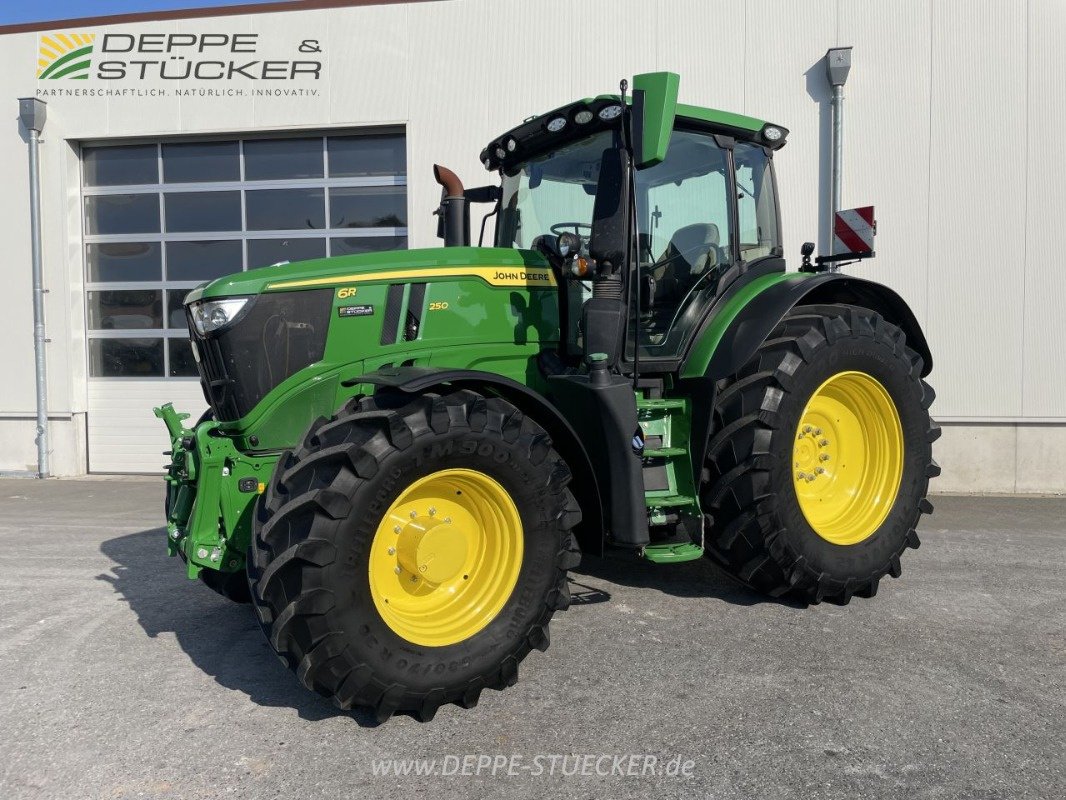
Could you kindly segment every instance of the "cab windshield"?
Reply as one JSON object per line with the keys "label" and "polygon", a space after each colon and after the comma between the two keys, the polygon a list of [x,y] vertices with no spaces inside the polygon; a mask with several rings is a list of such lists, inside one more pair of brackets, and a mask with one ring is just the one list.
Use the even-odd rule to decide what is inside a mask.
{"label": "cab windshield", "polygon": [[495,240],[496,247],[529,248],[538,236],[566,231],[576,232],[586,238],[590,232],[599,168],[604,151],[612,146],[612,133],[605,131],[588,138],[573,142],[523,163],[503,176],[501,207]]}

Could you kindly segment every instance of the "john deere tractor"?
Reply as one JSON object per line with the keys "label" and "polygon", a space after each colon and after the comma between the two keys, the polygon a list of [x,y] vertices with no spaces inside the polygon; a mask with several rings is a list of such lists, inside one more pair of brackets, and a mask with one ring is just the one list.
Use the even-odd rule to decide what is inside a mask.
{"label": "john deere tractor", "polygon": [[[482,690],[509,687],[530,649],[547,649],[549,620],[571,603],[566,574],[586,555],[620,548],[655,569],[705,556],[756,591],[812,603],[874,596],[884,575],[899,576],[903,551],[920,545],[915,531],[936,466],[930,452],[939,430],[930,418],[930,351],[915,316],[895,291],[836,271],[824,257],[786,272],[773,163],[789,132],[760,119],[677,103],[678,75],[651,72],[616,94],[584,99],[527,120],[490,142],[480,158],[498,182],[467,190],[455,174],[439,166],[441,248],[373,253],[275,265],[218,279],[189,293],[184,306],[209,412],[193,427],[168,404],[157,410],[172,438],[166,500],[169,551],[185,560],[187,573],[233,599],[249,599],[274,650],[304,685],[344,707],[369,706],[381,720],[400,710],[429,720],[441,704],[475,705]],[[471,206],[485,210],[480,229],[492,245],[470,247]]]}

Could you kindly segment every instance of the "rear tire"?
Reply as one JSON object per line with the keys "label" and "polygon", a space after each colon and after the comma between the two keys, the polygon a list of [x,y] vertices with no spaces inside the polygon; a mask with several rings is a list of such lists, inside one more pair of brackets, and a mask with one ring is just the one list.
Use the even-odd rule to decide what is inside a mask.
{"label": "rear tire", "polygon": [[[547,649],[549,619],[571,601],[566,574],[580,560],[571,531],[581,514],[567,486],[571,473],[540,426],[506,401],[464,390],[442,396],[387,393],[352,400],[334,419],[314,422],[301,447],[282,456],[266,492],[259,498],[249,559],[252,601],[273,649],[305,687],[331,699],[339,708],[370,707],[382,722],[397,711],[410,711],[423,720],[431,719],[440,705],[450,703],[472,708],[484,688],[501,690],[517,681],[518,665],[533,648]],[[509,594],[503,593],[500,610],[469,632],[440,645],[418,644],[400,633],[419,628],[417,617],[405,627],[380,610],[404,600],[401,584],[394,581],[385,595],[378,588],[394,571],[378,561],[397,546],[404,555],[397,506],[419,482],[448,471],[483,475],[487,484],[504,488],[520,518],[521,562]],[[396,567],[397,581],[419,578]],[[376,538],[396,536],[382,545]]]}
{"label": "rear tire", "polygon": [[[844,305],[800,306],[784,318],[742,370],[719,384],[714,411],[714,428],[702,481],[701,502],[714,519],[705,543],[707,556],[750,587],[775,597],[787,594],[809,603],[825,600],[846,604],[852,596],[873,597],[883,576],[900,577],[902,552],[920,545],[915,529],[922,514],[933,511],[927,496],[929,479],[941,473],[930,452],[941,431],[927,413],[935,394],[922,378],[923,358],[906,346],[904,332],[869,309]],[[883,515],[865,513],[871,529],[848,531],[849,524],[861,525],[863,508],[845,512],[835,529],[819,528],[816,513],[807,507],[813,526],[800,502],[813,473],[797,471],[797,434],[812,399],[833,377],[852,374],[883,390],[894,408],[902,449],[897,461],[898,487],[894,500],[885,500]],[[830,465],[829,457],[813,451],[811,464]],[[872,453],[888,447],[875,442]]]}

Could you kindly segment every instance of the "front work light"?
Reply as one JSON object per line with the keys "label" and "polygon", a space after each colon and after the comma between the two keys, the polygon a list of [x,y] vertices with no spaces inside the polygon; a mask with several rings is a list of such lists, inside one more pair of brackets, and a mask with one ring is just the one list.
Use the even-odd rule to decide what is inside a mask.
{"label": "front work light", "polygon": [[234,322],[248,303],[249,297],[233,297],[216,300],[198,301],[190,306],[190,314],[196,331],[201,335],[220,329]]}
{"label": "front work light", "polygon": [[547,122],[547,130],[553,133],[561,131],[566,125],[567,121],[565,117],[556,117]]}
{"label": "front work light", "polygon": [[783,133],[781,129],[774,126],[766,126],[763,131],[763,134],[766,139],[773,142],[779,141],[782,137]]}
{"label": "front work light", "polygon": [[622,105],[609,105],[600,109],[598,113],[599,118],[604,121],[612,120],[618,117],[622,112]]}
{"label": "front work light", "polygon": [[593,113],[587,109],[582,109],[575,114],[574,121],[578,124],[585,124],[589,122],[593,119]]}

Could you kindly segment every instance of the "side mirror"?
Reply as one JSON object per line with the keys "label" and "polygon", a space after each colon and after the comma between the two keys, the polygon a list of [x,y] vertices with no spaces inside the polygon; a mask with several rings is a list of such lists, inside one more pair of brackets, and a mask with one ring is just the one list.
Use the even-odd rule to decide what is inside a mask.
{"label": "side mirror", "polygon": [[589,254],[596,263],[596,271],[600,276],[619,272],[623,267],[627,245],[626,237],[628,198],[628,161],[626,152],[620,148],[611,148],[604,151],[601,160],[593,213],[592,226],[589,243]]}

